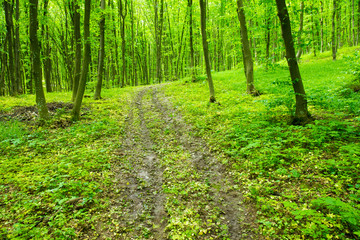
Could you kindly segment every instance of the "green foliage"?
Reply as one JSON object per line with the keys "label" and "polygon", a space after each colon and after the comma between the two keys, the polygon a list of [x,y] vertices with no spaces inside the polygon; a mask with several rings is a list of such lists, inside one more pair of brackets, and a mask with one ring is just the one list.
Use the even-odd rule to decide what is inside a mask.
{"label": "green foliage", "polygon": [[350,56],[345,57],[346,62],[348,66],[348,73],[354,75],[356,81],[360,83],[360,51],[358,50],[357,50]]}
{"label": "green foliage", "polygon": [[255,87],[266,94],[254,98],[245,94],[245,77],[237,71],[214,74],[214,83],[217,88],[217,98],[221,105],[208,104],[206,84],[193,83],[180,87],[176,84],[167,86],[167,94],[177,96],[174,103],[183,113],[185,119],[196,127],[196,134],[210,141],[212,150],[221,152],[230,159],[225,161],[236,182],[241,183],[245,188],[244,196],[246,201],[257,203],[260,229],[263,235],[273,239],[359,239],[360,181],[360,132],[359,111],[360,99],[357,93],[344,93],[343,88],[352,81],[345,72],[346,66],[343,60],[331,61],[330,55],[319,61],[314,61],[305,54],[304,59],[310,60],[300,65],[302,74],[309,100],[310,113],[317,119],[304,127],[287,125],[287,121],[293,112],[294,99],[287,71],[281,68],[281,63],[272,70],[260,68],[255,71]]}
{"label": "green foliage", "polygon": [[[86,100],[85,109],[88,109],[81,122],[70,125],[70,110],[58,109],[51,121],[47,122],[42,126],[38,126],[31,122],[20,122],[16,121],[0,122],[0,129],[2,133],[0,137],[0,201],[0,219],[2,223],[0,233],[0,239],[71,239],[81,237],[81,235],[91,231],[99,216],[93,213],[101,210],[106,205],[106,199],[102,194],[111,184],[108,176],[110,167],[114,157],[113,153],[118,147],[118,137],[123,133],[122,126],[124,119],[120,112],[123,107],[123,101],[117,101],[121,96],[124,100],[128,95],[121,90],[104,92],[104,96],[114,95],[113,99],[102,100],[101,106],[90,99]],[[68,94],[55,94],[50,94],[50,100],[61,100],[65,98],[70,98]],[[5,106],[17,105],[21,102],[23,97],[13,99],[9,98],[8,104],[4,98]]]}

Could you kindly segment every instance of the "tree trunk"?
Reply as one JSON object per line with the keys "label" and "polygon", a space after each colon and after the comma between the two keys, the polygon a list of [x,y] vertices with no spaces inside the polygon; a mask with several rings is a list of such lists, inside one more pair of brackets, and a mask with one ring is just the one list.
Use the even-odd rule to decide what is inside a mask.
{"label": "tree trunk", "polygon": [[80,80],[73,109],[72,114],[72,120],[77,122],[80,118],[80,110],[86,85],[86,81],[89,69],[90,55],[90,20],[91,4],[91,0],[85,0],[85,5],[84,26],[84,43],[85,41],[84,50],[84,56],[83,63]]}
{"label": "tree trunk", "polygon": [[136,86],[138,86],[137,67],[135,56],[135,43],[134,26],[134,13],[133,0],[131,0],[131,26],[132,44],[132,68],[133,72],[134,84]]}
{"label": "tree trunk", "polygon": [[49,0],[44,0],[43,5],[44,3],[43,12],[44,22],[42,25],[42,38],[44,43],[43,46],[43,60],[44,72],[44,76],[46,87],[46,91],[48,92],[52,92],[51,81],[51,60],[50,51],[49,34],[49,30],[47,22],[47,12],[48,4]]}
{"label": "tree trunk", "polygon": [[193,34],[193,5],[193,0],[188,0],[189,16],[189,36],[190,54],[190,64],[191,74],[191,78],[193,82],[196,80],[196,76],[195,61],[194,53]]}
{"label": "tree trunk", "polygon": [[314,16],[314,12],[313,5],[312,3],[310,7],[311,11],[311,22],[312,38],[312,42],[314,57],[316,57],[316,44],[315,33],[315,29],[316,25],[315,27]]}
{"label": "tree trunk", "polygon": [[253,67],[253,60],[252,58],[250,46],[248,38],[248,34],[246,24],[244,9],[243,2],[242,0],[237,0],[237,2],[238,10],[237,8],[238,18],[240,22],[242,47],[243,51],[243,58],[245,75],[247,80],[247,93],[253,95],[258,95],[258,93],[255,88],[254,86]]}
{"label": "tree trunk", "polygon": [[20,5],[19,0],[16,0],[15,23],[16,21],[15,28],[14,48],[14,58],[15,56],[14,63],[14,67],[16,82],[17,90],[16,88],[17,93],[22,94],[24,91],[22,84],[22,75],[21,66],[20,51],[21,53],[20,44],[20,30],[19,32]]}
{"label": "tree trunk", "polygon": [[8,73],[10,81],[9,88],[10,92],[9,90],[10,95],[17,95],[17,82],[15,77],[14,56],[14,34],[13,13],[13,5],[9,3],[11,2],[9,1],[4,1],[3,4],[4,9],[5,13],[6,27],[7,32],[6,36],[8,45]]}
{"label": "tree trunk", "polygon": [[36,102],[37,104],[40,120],[48,119],[49,117],[48,110],[44,93],[42,82],[42,74],[40,54],[40,47],[37,35],[38,27],[38,18],[37,20],[38,12],[38,0],[30,0],[29,12],[30,24],[29,35],[30,33],[30,43],[32,59],[32,73],[35,83]]}
{"label": "tree trunk", "polygon": [[333,4],[332,21],[332,54],[333,60],[336,60],[336,50],[337,52],[336,45],[337,47],[336,40],[336,18],[335,18],[337,10],[337,0],[333,0]]}
{"label": "tree trunk", "polygon": [[304,0],[301,1],[300,10],[300,22],[298,34],[298,43],[297,41],[298,47],[298,51],[296,56],[298,60],[299,59],[300,59],[303,50],[302,49],[302,34],[303,30],[304,16],[304,9],[305,5],[304,4]]}
{"label": "tree trunk", "polygon": [[158,16],[158,7],[159,9],[158,3],[159,5],[158,0],[155,0],[154,6],[155,14],[155,30],[156,50],[156,78],[159,83],[163,82],[162,81],[162,42],[163,22],[163,10],[164,0],[159,0],[161,1],[160,6],[160,16]]}
{"label": "tree trunk", "polygon": [[82,45],[81,41],[80,22],[80,8],[77,0],[73,0],[73,23],[74,31],[75,51],[75,64],[73,81],[72,98],[73,103],[75,101],[78,90],[81,72],[81,57]]}
{"label": "tree trunk", "polygon": [[208,80],[210,95],[210,102],[216,102],[214,89],[212,77],[211,73],[210,58],[209,60],[208,45],[206,31],[206,5],[204,1],[205,0],[199,0],[200,5],[201,17],[201,30],[203,46],[204,58],[205,59],[206,71]]}
{"label": "tree trunk", "polygon": [[296,101],[296,107],[295,116],[292,124],[304,124],[308,122],[311,118],[307,107],[307,101],[306,94],[304,89],[298,64],[296,57],[291,28],[290,20],[288,12],[286,5],[285,0],[276,0],[277,7],[278,11],[278,16],[280,20],[282,32],[283,39],[285,44],[286,53],[286,57],[288,64],[291,77],[292,83],[294,89]]}
{"label": "tree trunk", "polygon": [[123,5],[123,0],[119,0],[118,5],[119,3],[119,15],[121,18],[121,28],[122,48],[122,66],[121,83],[121,87],[123,87],[125,86],[126,72],[126,57],[125,59],[126,52],[126,48],[125,29],[125,21],[127,14],[127,0],[125,0],[125,2]]}
{"label": "tree trunk", "polygon": [[101,92],[103,77],[104,68],[105,50],[105,0],[101,0],[101,7],[102,13],[101,19],[99,24],[100,34],[100,41],[98,61],[99,61],[98,66],[97,84],[96,87],[94,97],[95,100],[101,99]]}
{"label": "tree trunk", "polygon": [[320,1],[321,16],[320,25],[321,31],[320,29],[321,34],[320,32],[321,40],[321,44],[320,51],[323,52],[325,51],[324,46],[324,10],[323,12],[324,5],[323,1]]}

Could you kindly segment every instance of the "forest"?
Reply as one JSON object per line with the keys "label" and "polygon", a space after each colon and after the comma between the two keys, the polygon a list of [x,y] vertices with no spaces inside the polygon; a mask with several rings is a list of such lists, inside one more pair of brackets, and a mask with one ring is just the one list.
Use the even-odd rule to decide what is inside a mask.
{"label": "forest", "polygon": [[232,239],[360,239],[360,0],[185,0],[58,0],[0,0],[0,209],[0,239]]}

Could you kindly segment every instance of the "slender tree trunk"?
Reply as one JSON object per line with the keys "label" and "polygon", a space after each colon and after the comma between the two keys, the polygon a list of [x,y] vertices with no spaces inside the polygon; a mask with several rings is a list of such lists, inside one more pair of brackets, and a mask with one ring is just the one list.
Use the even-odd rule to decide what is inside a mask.
{"label": "slender tree trunk", "polygon": [[99,63],[98,64],[98,68],[97,83],[94,96],[94,99],[97,100],[101,99],[101,91],[103,79],[104,66],[105,52],[105,0],[101,0],[101,7],[102,13],[101,19],[99,24],[100,34],[100,46],[98,59]]}
{"label": "slender tree trunk", "polygon": [[7,33],[6,38],[7,36],[8,56],[8,71],[10,82],[9,86],[10,92],[9,90],[10,95],[17,95],[17,82],[15,77],[14,56],[14,34],[13,13],[13,5],[9,2],[11,1],[4,1],[3,4],[4,9],[5,13],[6,27]]}
{"label": "slender tree trunk", "polygon": [[191,78],[193,82],[196,80],[196,75],[195,60],[194,53],[193,34],[193,0],[188,0],[189,16],[189,36],[190,54],[190,64],[191,74]]}
{"label": "slender tree trunk", "polygon": [[82,45],[81,39],[80,24],[80,8],[77,0],[73,0],[73,23],[74,31],[75,51],[75,64],[73,80],[72,97],[72,101],[75,101],[78,90],[81,72],[81,61],[82,55],[81,57]]}
{"label": "slender tree trunk", "polygon": [[127,77],[126,74],[126,64],[127,66],[126,57],[126,48],[125,29],[125,22],[127,14],[127,0],[124,1],[124,4],[123,1],[124,0],[119,0],[119,14],[121,18],[121,29],[122,47],[122,66],[121,83],[121,87],[124,87],[125,85],[125,81]]}
{"label": "slender tree trunk", "polygon": [[312,42],[314,57],[316,57],[316,44],[315,33],[315,29],[316,25],[315,27],[314,15],[314,11],[313,4],[311,4],[311,22],[312,38]]}
{"label": "slender tree trunk", "polygon": [[355,26],[355,4],[354,0],[352,0],[352,27],[353,43],[354,47],[356,45],[356,41]]}
{"label": "slender tree trunk", "polygon": [[213,83],[211,72],[211,68],[210,63],[208,48],[207,36],[206,29],[206,11],[207,11],[205,2],[203,1],[205,0],[199,0],[201,13],[201,30],[203,46],[204,56],[205,60],[206,70],[208,80],[210,95],[210,102],[216,102],[215,95],[215,93]]}
{"label": "slender tree trunk", "polygon": [[253,67],[253,60],[252,58],[250,46],[248,38],[248,34],[246,24],[244,9],[243,2],[242,0],[237,0],[237,4],[238,8],[237,10],[238,16],[239,22],[240,20],[241,35],[243,58],[245,75],[247,80],[247,93],[253,95],[258,95],[258,93],[255,88],[254,86]]}
{"label": "slender tree trunk", "polygon": [[286,51],[286,57],[288,64],[291,77],[292,83],[294,89],[296,101],[296,106],[295,117],[293,123],[296,124],[303,124],[309,121],[311,117],[308,111],[306,94],[304,89],[298,64],[296,56],[295,51],[291,29],[291,25],[289,16],[285,1],[286,0],[276,0],[278,11],[278,16],[280,20],[281,24],[282,34],[284,40]]}
{"label": "slender tree trunk", "polygon": [[86,85],[86,81],[89,69],[90,57],[90,20],[91,4],[91,0],[85,0],[85,5],[84,26],[84,43],[85,41],[84,50],[84,56],[83,63],[80,80],[73,109],[72,114],[72,120],[77,121],[80,119],[80,110]]}
{"label": "slender tree trunk", "polygon": [[266,11],[266,31],[265,35],[266,49],[266,63],[265,67],[267,71],[268,67],[270,59],[270,44],[271,38],[270,21],[270,16],[269,16],[271,9]]}
{"label": "slender tree trunk", "polygon": [[44,0],[43,4],[44,4],[43,10],[44,24],[42,24],[42,29],[43,49],[43,56],[44,76],[46,87],[47,92],[52,92],[51,81],[51,60],[50,51],[49,34],[49,30],[47,22],[47,12],[49,0]]}
{"label": "slender tree trunk", "polygon": [[336,45],[337,47],[336,40],[336,18],[335,18],[337,10],[337,0],[333,0],[333,4],[332,21],[332,54],[333,60],[336,60],[336,50],[337,52]]}
{"label": "slender tree trunk", "polygon": [[155,0],[154,6],[155,14],[155,30],[156,50],[156,78],[159,83],[163,82],[162,81],[162,42],[163,22],[163,16],[164,0],[160,0],[160,10],[159,14],[158,11],[159,5],[158,0]]}
{"label": "slender tree trunk", "polygon": [[183,39],[185,30],[186,22],[187,15],[184,19],[184,20],[181,33],[180,40],[177,57],[176,67],[175,71],[175,75],[178,80],[179,77],[179,67],[181,59],[181,53],[183,45]]}
{"label": "slender tree trunk", "polygon": [[298,35],[298,39],[297,43],[298,45],[298,49],[297,56],[296,54],[297,59],[300,59],[301,56],[303,51],[302,48],[302,34],[303,30],[304,16],[304,10],[305,6],[304,4],[304,0],[301,1],[300,10],[300,21]]}
{"label": "slender tree trunk", "polygon": [[321,16],[320,23],[320,30],[321,28],[320,32],[321,40],[320,40],[321,42],[320,51],[323,52],[325,51],[324,46],[324,10],[323,12],[324,5],[323,1],[320,1]]}
{"label": "slender tree trunk", "polygon": [[17,93],[22,94],[24,91],[22,84],[22,75],[21,66],[20,51],[21,53],[20,46],[20,30],[19,32],[20,5],[19,0],[16,0],[16,4],[15,19],[16,22],[15,27],[14,49],[14,58],[15,56],[14,63],[14,67],[16,82],[17,90],[16,88]]}
{"label": "slender tree trunk", "polygon": [[133,0],[131,0],[131,26],[132,44],[132,54],[131,52],[132,58],[132,67],[133,71],[134,85],[137,86],[138,86],[137,68],[137,66],[135,56],[135,42],[134,25],[134,11]]}
{"label": "slender tree trunk", "polygon": [[29,0],[30,5],[29,9],[30,17],[29,15],[30,21],[30,27],[29,31],[30,35],[30,43],[32,59],[32,74],[35,81],[35,85],[36,101],[38,109],[40,120],[48,119],[49,117],[48,110],[44,93],[42,82],[42,74],[40,54],[40,46],[37,35],[38,27],[38,0]]}

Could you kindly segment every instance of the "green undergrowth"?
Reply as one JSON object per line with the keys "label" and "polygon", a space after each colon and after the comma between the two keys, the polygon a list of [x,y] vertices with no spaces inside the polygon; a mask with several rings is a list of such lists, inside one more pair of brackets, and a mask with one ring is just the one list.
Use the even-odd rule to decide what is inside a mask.
{"label": "green undergrowth", "polygon": [[306,56],[300,67],[309,101],[309,109],[315,121],[303,127],[288,124],[294,112],[294,97],[287,68],[280,64],[267,71],[259,66],[255,72],[255,86],[264,94],[258,97],[252,97],[245,94],[245,78],[242,70],[215,73],[213,77],[218,104],[208,104],[208,89],[206,80],[191,84],[187,79],[166,86],[166,92],[187,121],[195,126],[196,134],[207,140],[211,145],[212,150],[220,152],[228,156],[228,160],[223,160],[234,175],[234,180],[243,186],[244,195],[247,201],[256,203],[261,234],[270,239],[360,239],[360,94],[347,87],[352,81],[353,76],[348,74],[346,59],[341,57],[336,61],[332,61],[329,56],[323,56],[320,60]]}
{"label": "green undergrowth", "polygon": [[[84,236],[93,229],[98,216],[97,212],[106,206],[107,202],[102,192],[111,184],[109,174],[112,161],[117,158],[113,153],[119,146],[119,137],[123,132],[124,119],[122,110],[133,89],[121,90],[104,90],[102,101],[96,101],[85,99],[82,112],[85,113],[79,122],[70,123],[70,110],[62,109],[57,109],[57,113],[51,120],[40,125],[30,122],[20,122],[15,119],[0,122],[0,239],[69,239]],[[36,97],[27,95],[14,98],[0,98],[3,113],[11,110],[15,106],[33,105]],[[57,93],[46,94],[48,102],[69,102],[71,94]]]}
{"label": "green undergrowth", "polygon": [[[200,170],[196,168],[195,164],[192,160],[191,152],[185,148],[183,143],[179,139],[179,135],[173,126],[167,125],[163,119],[167,117],[172,117],[171,113],[167,116],[163,116],[161,112],[155,111],[151,112],[149,110],[145,116],[148,122],[147,129],[151,129],[150,136],[155,144],[153,148],[157,153],[160,160],[160,167],[164,168],[163,175],[164,182],[162,187],[166,197],[165,208],[168,215],[168,221],[165,230],[169,239],[177,240],[198,239],[229,239],[227,225],[221,220],[221,209],[213,203],[214,199],[210,192],[210,184],[209,179],[205,178]],[[151,101],[147,99],[144,101]]]}

